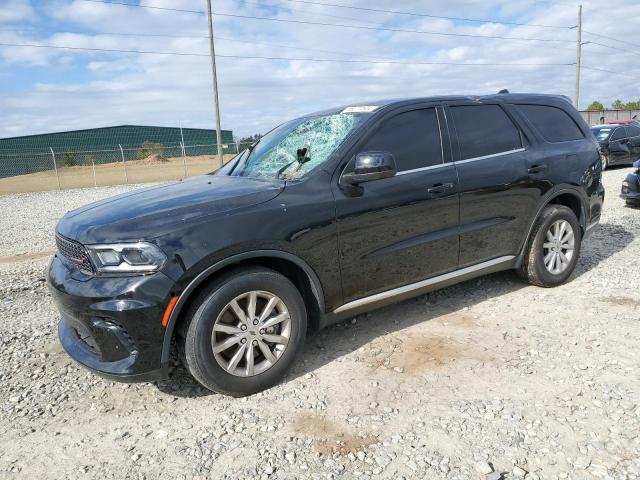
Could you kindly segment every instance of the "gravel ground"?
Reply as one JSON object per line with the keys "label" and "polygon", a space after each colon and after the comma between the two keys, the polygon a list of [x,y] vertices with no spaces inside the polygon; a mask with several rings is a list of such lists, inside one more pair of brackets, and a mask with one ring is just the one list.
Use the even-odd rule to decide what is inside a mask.
{"label": "gravel ground", "polygon": [[117,187],[4,196],[0,200],[3,215],[0,236],[0,478],[191,479],[219,478],[306,479],[358,478],[473,479],[640,479],[640,293],[640,239],[640,210],[627,208],[617,194],[627,168],[604,172],[607,196],[601,225],[584,244],[581,260],[570,282],[552,290],[522,285],[512,273],[504,272],[468,282],[370,313],[327,329],[310,338],[301,361],[284,382],[266,392],[240,400],[209,393],[198,386],[177,366],[167,383],[126,385],[106,381],[77,366],[62,351],[55,334],[57,314],[45,285],[44,270],[51,250],[54,223],[65,210],[135,187]]}

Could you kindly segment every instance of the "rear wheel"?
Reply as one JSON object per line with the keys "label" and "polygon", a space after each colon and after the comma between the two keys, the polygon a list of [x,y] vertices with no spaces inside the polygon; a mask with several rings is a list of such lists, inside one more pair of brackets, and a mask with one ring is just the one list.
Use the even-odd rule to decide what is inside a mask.
{"label": "rear wheel", "polygon": [[182,326],[181,332],[184,362],[192,375],[197,381],[210,390],[235,396],[244,396],[263,390],[277,383],[293,364],[304,343],[307,321],[305,304],[297,288],[283,275],[265,268],[250,268],[236,271],[216,281],[199,295],[190,309],[188,322]]}
{"label": "rear wheel", "polygon": [[543,211],[534,226],[519,273],[521,277],[531,284],[544,287],[552,287],[564,283],[573,272],[579,256],[581,244],[581,232],[579,223],[573,211],[567,207],[560,205],[548,205]]}

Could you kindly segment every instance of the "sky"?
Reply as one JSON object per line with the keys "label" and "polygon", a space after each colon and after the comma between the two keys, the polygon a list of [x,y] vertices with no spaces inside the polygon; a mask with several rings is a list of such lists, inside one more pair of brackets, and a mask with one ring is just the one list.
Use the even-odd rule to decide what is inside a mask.
{"label": "sky", "polygon": [[[236,137],[265,132],[284,121],[309,112],[376,99],[451,94],[490,94],[506,88],[513,92],[553,93],[575,97],[576,29],[579,2],[570,0],[447,0],[213,0],[222,129],[232,129]],[[215,128],[206,14],[144,8],[82,0],[0,0],[0,43],[52,45],[100,49],[187,53],[197,55],[169,55],[0,46],[0,137],[128,124]],[[583,66],[607,71],[582,69],[580,107],[584,109],[594,99],[609,105],[616,99],[627,101],[640,99],[640,1],[630,0],[583,0]],[[206,0],[117,0],[122,3],[206,12]],[[415,15],[342,8],[337,5],[409,12]],[[304,59],[348,59],[351,62],[311,62]],[[243,18],[238,16],[262,17],[296,21],[290,22]],[[327,27],[319,22],[369,28]],[[485,36],[528,38],[533,40],[496,39]],[[255,56],[288,58],[293,60],[246,58]],[[403,32],[397,30],[439,33],[447,35]],[[433,65],[428,62],[467,65]]]}

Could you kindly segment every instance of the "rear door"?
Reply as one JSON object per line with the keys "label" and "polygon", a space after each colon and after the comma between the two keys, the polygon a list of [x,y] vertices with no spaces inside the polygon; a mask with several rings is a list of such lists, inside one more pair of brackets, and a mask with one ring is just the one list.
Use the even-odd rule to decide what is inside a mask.
{"label": "rear door", "polygon": [[[546,165],[542,162],[529,164],[527,160],[527,150],[524,136],[505,107],[500,104],[482,103],[452,104],[447,107],[447,117],[456,134],[454,144],[455,163],[459,179],[460,197],[460,249],[459,268],[500,257],[517,254],[523,237],[541,196],[541,189],[535,184],[539,181],[544,181]],[[532,180],[530,174],[540,178]]]}
{"label": "rear door", "polygon": [[449,160],[449,150],[445,147],[442,111],[433,107],[428,108],[407,107],[386,115],[355,147],[354,152],[383,151],[393,154],[399,172],[393,177],[364,183],[355,191],[338,186],[339,170],[334,182],[344,298],[346,302],[456,269],[458,257],[458,217],[459,211],[456,170]]}

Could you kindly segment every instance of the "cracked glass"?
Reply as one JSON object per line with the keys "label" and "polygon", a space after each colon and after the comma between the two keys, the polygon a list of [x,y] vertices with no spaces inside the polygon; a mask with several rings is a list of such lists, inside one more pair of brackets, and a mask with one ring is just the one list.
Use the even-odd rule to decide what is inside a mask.
{"label": "cracked glass", "polygon": [[[286,123],[278,127],[267,134],[256,144],[252,151],[244,155],[230,175],[266,178],[296,179],[325,162],[344,140],[349,133],[370,115],[370,113],[337,113],[335,114],[300,118]],[[301,155],[297,154],[301,149]]]}

